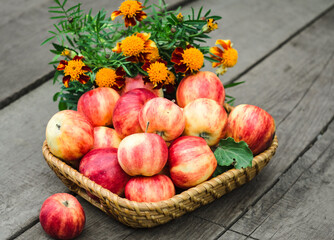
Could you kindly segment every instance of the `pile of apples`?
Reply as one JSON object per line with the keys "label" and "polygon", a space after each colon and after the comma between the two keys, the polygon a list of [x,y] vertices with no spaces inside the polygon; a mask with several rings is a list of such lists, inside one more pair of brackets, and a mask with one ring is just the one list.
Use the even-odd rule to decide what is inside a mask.
{"label": "pile of apples", "polygon": [[[176,188],[185,189],[198,185],[211,177],[217,166],[217,162],[211,148],[216,146],[222,138],[232,137],[237,141],[245,141],[255,155],[263,151],[271,145],[275,132],[275,124],[273,118],[264,110],[258,107],[244,104],[238,106],[228,115],[223,107],[225,92],[223,85],[215,74],[207,71],[185,77],[179,84],[176,94],[176,103],[167,99],[159,96],[159,92],[145,85],[141,77],[126,80],[126,91],[118,92],[111,88],[97,88],[83,94],[78,102],[77,111],[71,110],[60,111],[51,118],[46,129],[46,138],[50,151],[56,156],[66,161],[77,162],[79,170],[82,174],[103,187],[120,196],[124,196],[130,200],[140,202],[154,202],[168,199],[175,195]],[[92,198],[97,198],[89,193]]]}

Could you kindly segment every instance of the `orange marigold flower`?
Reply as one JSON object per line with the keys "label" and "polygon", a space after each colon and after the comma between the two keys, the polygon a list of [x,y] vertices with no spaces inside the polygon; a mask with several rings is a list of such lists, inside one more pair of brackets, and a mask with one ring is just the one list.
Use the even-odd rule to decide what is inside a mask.
{"label": "orange marigold flower", "polygon": [[127,37],[123,40],[120,42],[118,42],[116,46],[112,51],[119,53],[123,53],[123,55],[128,57],[127,60],[135,63],[140,62],[149,61],[148,57],[152,52],[153,49],[157,47],[154,41],[150,40],[150,34],[148,33],[136,33],[131,36]]}
{"label": "orange marigold flower", "polygon": [[148,73],[148,76],[144,76],[143,79],[145,83],[149,82],[153,83],[154,87],[154,89],[159,88],[166,84],[168,84],[173,81],[172,80],[171,72],[168,70],[167,66],[167,62],[161,59],[156,60],[158,61],[152,62],[147,61],[142,67],[142,69]]}
{"label": "orange marigold flower", "polygon": [[98,87],[108,87],[113,88],[117,90],[124,86],[125,82],[125,76],[126,74],[123,68],[121,67],[120,67],[116,69],[116,70],[108,68],[102,68],[96,73],[95,82]]}
{"label": "orange marigold flower", "polygon": [[227,68],[233,67],[237,62],[238,58],[238,53],[236,49],[232,48],[232,44],[230,40],[219,40],[221,39],[217,40],[215,44],[220,44],[223,48],[224,49],[219,49],[221,48],[215,46],[210,48],[211,58],[212,58],[218,61],[219,62],[213,62],[212,65],[213,68],[218,67],[220,67],[216,70],[217,74],[223,74],[226,72]]}
{"label": "orange marigold flower", "polygon": [[179,22],[182,22],[184,18],[182,14],[183,13],[180,13],[176,16]]}
{"label": "orange marigold flower", "polygon": [[114,20],[117,16],[122,15],[124,19],[126,27],[131,26],[135,26],[136,24],[136,20],[140,22],[141,21],[147,17],[147,14],[141,10],[144,8],[144,7],[141,2],[133,0],[125,0],[120,6],[118,11],[114,11],[111,15],[111,19]]}
{"label": "orange marigold flower", "polygon": [[202,52],[198,49],[190,45],[189,44],[185,50],[183,48],[179,47],[174,50],[172,54],[171,62],[175,63],[174,68],[176,73],[181,72],[185,74],[186,75],[200,70],[202,67],[204,63],[204,56]]}
{"label": "orange marigold flower", "polygon": [[85,74],[87,72],[91,72],[91,69],[83,63],[82,58],[83,60],[83,56],[75,56],[72,60],[68,61],[65,60],[61,60],[57,68],[58,71],[64,71],[63,84],[67,87],[69,86],[69,82],[72,81],[78,81],[83,84],[85,84],[89,81],[90,77]]}

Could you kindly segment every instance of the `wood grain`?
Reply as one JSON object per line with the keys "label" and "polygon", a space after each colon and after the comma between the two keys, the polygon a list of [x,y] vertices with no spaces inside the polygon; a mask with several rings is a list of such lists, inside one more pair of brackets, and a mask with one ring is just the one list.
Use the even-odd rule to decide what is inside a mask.
{"label": "wood grain", "polygon": [[247,209],[251,205],[275,183],[280,175],[297,159],[300,154],[317,136],[333,117],[334,107],[334,97],[332,93],[334,89],[333,74],[333,50],[328,47],[334,44],[334,29],[329,30],[328,26],[334,21],[334,10],[325,16],[278,51],[274,55],[252,70],[242,79],[247,81],[242,87],[229,90],[238,98],[237,103],[247,103],[256,105],[265,109],[273,116],[277,124],[277,131],[279,146],[276,155],[264,170],[252,181],[239,189],[223,197],[209,206],[201,209],[195,214],[228,227],[242,215]]}
{"label": "wood grain", "polygon": [[280,178],[278,183],[237,222],[231,228],[260,239],[332,239],[334,235],[334,208],[333,204],[334,198],[333,194],[334,190],[334,165],[332,157],[334,153],[334,122],[332,122],[327,130],[324,134],[319,136],[319,140],[283,175]]}

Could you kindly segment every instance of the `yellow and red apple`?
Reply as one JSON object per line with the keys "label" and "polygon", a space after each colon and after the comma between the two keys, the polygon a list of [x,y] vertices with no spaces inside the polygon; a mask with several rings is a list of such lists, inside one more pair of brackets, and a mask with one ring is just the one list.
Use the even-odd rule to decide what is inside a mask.
{"label": "yellow and red apple", "polygon": [[141,74],[139,74],[133,78],[129,77],[126,77],[125,80],[125,84],[123,88],[121,89],[120,94],[121,95],[122,95],[131,90],[138,88],[145,88],[151,91],[159,97],[163,97],[164,95],[162,89],[163,88],[155,89],[153,83],[149,82],[145,83]]}
{"label": "yellow and red apple", "polygon": [[212,99],[216,101],[221,105],[223,105],[225,98],[225,91],[224,87],[222,83],[215,73],[208,71],[199,71],[198,73],[191,75],[187,76],[181,80],[176,92],[176,97],[177,103],[182,109],[189,103],[196,99],[201,98],[207,98]]}
{"label": "yellow and red apple", "polygon": [[78,200],[73,196],[67,193],[57,193],[47,198],[44,202],[41,208],[39,216],[40,223],[45,232],[49,235],[54,238],[61,239],[72,239],[80,235],[84,227],[86,219],[84,210]]}
{"label": "yellow and red apple", "polygon": [[142,176],[133,177],[127,184],[125,188],[125,197],[131,201],[144,202],[156,202],[166,200],[174,196],[175,194],[175,188],[173,183],[171,179],[165,175],[159,174],[152,176],[148,177]]}
{"label": "yellow and red apple", "polygon": [[166,141],[170,141],[178,137],[182,134],[185,127],[185,119],[181,108],[171,101],[165,98],[157,97],[159,98],[154,98],[145,103],[139,115],[139,119],[140,125],[143,131],[147,131],[149,133],[155,133],[159,135]]}
{"label": "yellow and red apple", "polygon": [[169,148],[168,164],[170,169],[170,176],[173,182],[177,187],[184,188],[189,188],[197,185],[205,181],[212,175],[215,170],[217,166],[216,158],[204,139],[199,137],[193,136],[182,136],[173,141]]}
{"label": "yellow and red apple", "polygon": [[198,136],[204,138],[209,146],[214,146],[225,136],[227,124],[227,114],[224,108],[214,100],[205,98],[200,98],[191,102],[183,109],[183,113],[185,117],[185,127],[183,135],[190,136]]}
{"label": "yellow and red apple", "polygon": [[49,121],[46,128],[46,140],[51,153],[56,156],[64,160],[70,161],[74,161],[79,159],[85,155],[88,151],[92,149],[94,141],[94,129],[90,121],[83,115],[76,111],[72,110],[62,110],[64,111],[57,112]]}
{"label": "yellow and red apple", "polygon": [[118,159],[119,163],[122,168],[128,175],[133,176],[139,175],[148,176],[152,176],[159,173],[164,167],[167,161],[168,155],[168,148],[165,142],[159,135],[152,133],[138,133],[127,136],[123,139],[120,144],[118,150]]}
{"label": "yellow and red apple", "polygon": [[242,141],[246,142],[253,153],[253,155],[257,155],[267,149],[271,144],[275,135],[276,128],[274,119],[268,112],[261,108],[253,105],[246,104],[242,104],[235,107],[230,113],[228,118],[227,131],[227,137],[231,137],[235,139],[236,142]]}
{"label": "yellow and red apple", "polygon": [[93,89],[85,93],[80,97],[77,106],[77,111],[83,114],[91,121],[94,126],[112,126],[113,111],[116,103],[120,96],[114,89],[106,87],[101,87],[99,88]]}

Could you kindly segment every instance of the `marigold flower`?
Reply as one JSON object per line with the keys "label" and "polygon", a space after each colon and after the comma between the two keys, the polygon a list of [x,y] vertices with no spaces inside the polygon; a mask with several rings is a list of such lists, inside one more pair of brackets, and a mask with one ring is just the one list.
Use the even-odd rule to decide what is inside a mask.
{"label": "marigold flower", "polygon": [[124,56],[128,56],[127,60],[133,62],[137,63],[138,62],[144,62],[145,60],[149,61],[149,55],[152,54],[153,49],[157,47],[154,41],[150,40],[150,34],[148,33],[136,33],[131,36],[127,37],[123,40],[120,42],[118,42],[116,46],[112,51],[119,53],[123,53]]}
{"label": "marigold flower", "polygon": [[203,26],[203,32],[208,33],[214,30],[218,29],[218,25],[215,21],[214,23],[214,19],[208,19],[207,22],[207,24]]}
{"label": "marigold flower", "polygon": [[78,81],[83,84],[85,84],[89,81],[90,77],[85,74],[87,72],[91,72],[91,69],[83,63],[82,58],[83,60],[83,56],[75,56],[72,60],[68,61],[65,60],[61,60],[57,68],[58,71],[64,71],[63,84],[67,87],[69,86],[69,82],[72,81]]}
{"label": "marigold flower", "polygon": [[220,62],[213,62],[212,64],[212,68],[219,67],[216,71],[217,74],[223,74],[226,72],[227,68],[233,67],[237,62],[238,57],[238,53],[236,49],[232,48],[232,44],[230,40],[219,40],[221,39],[217,40],[215,44],[220,44],[223,48],[224,49],[219,49],[221,48],[215,46],[210,48],[211,58],[212,58]]}
{"label": "marigold flower", "polygon": [[198,49],[190,45],[189,44],[185,50],[183,48],[179,47],[174,50],[172,54],[171,62],[175,63],[174,68],[176,73],[181,72],[185,74],[186,75],[200,70],[204,63],[204,56],[202,52]]}
{"label": "marigold flower", "polygon": [[153,83],[154,87],[153,89],[160,88],[164,85],[172,83],[174,81],[175,83],[175,75],[173,80],[172,72],[168,70],[167,66],[167,62],[161,59],[156,60],[158,61],[152,62],[145,62],[145,63],[142,67],[142,69],[148,73],[148,76],[144,76],[143,78],[144,82],[149,82]]}
{"label": "marigold flower", "polygon": [[184,18],[182,14],[183,13],[180,13],[176,16],[179,22],[182,22]]}
{"label": "marigold flower", "polygon": [[111,15],[111,19],[114,20],[117,16],[122,15],[124,16],[125,25],[126,27],[131,26],[135,26],[136,24],[136,20],[140,22],[141,21],[147,17],[147,14],[141,10],[144,8],[144,7],[141,2],[133,0],[125,0],[120,6],[118,11],[114,11]]}
{"label": "marigold flower", "polygon": [[123,68],[121,67],[120,67],[116,69],[116,70],[108,68],[102,68],[96,73],[95,82],[98,87],[108,87],[113,88],[117,90],[124,86],[125,82],[125,76],[126,74]]}

